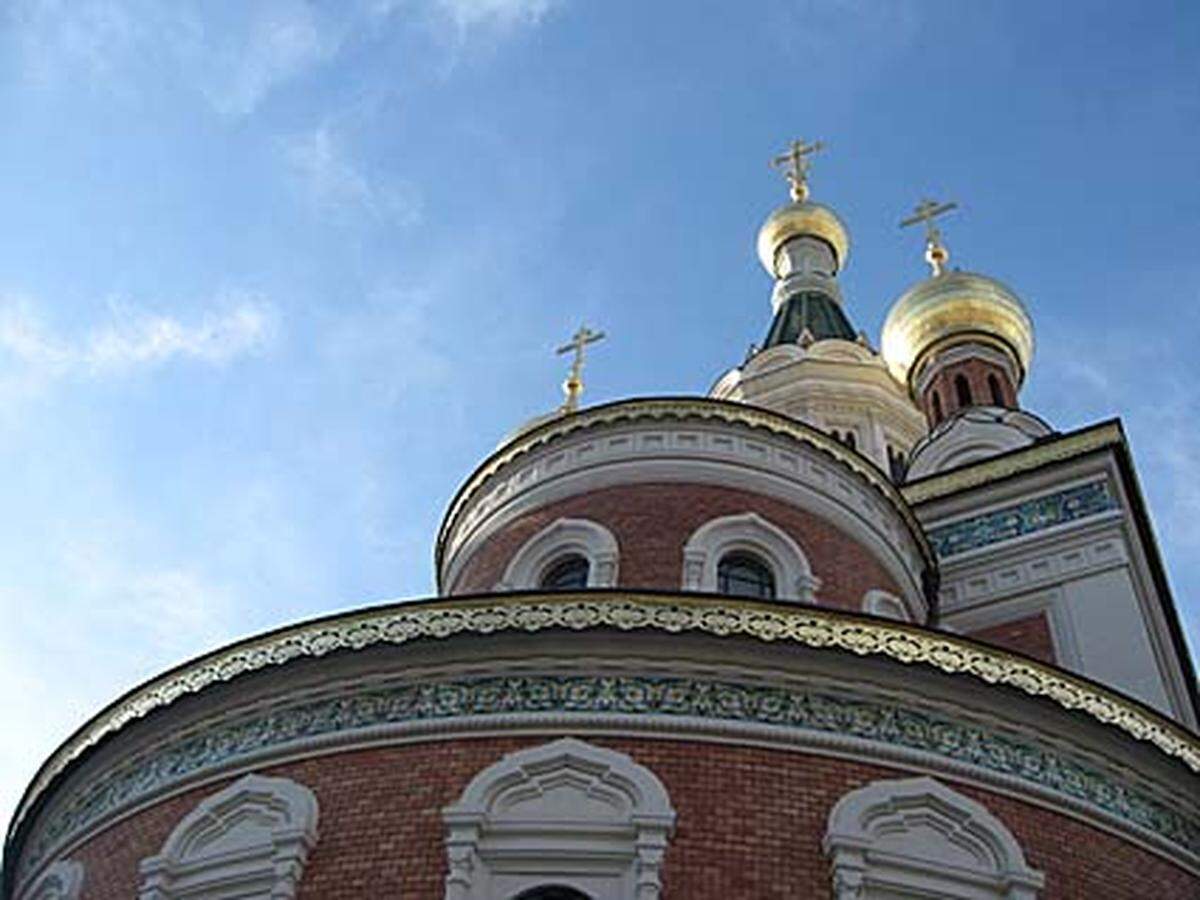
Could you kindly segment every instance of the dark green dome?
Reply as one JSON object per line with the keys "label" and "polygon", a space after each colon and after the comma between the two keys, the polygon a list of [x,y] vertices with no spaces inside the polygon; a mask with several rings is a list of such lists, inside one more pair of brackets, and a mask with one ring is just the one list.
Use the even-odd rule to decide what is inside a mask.
{"label": "dark green dome", "polygon": [[822,293],[814,291],[803,291],[789,297],[776,313],[763,346],[764,350],[780,344],[796,343],[806,328],[815,340],[834,338],[855,341],[857,334],[838,302]]}

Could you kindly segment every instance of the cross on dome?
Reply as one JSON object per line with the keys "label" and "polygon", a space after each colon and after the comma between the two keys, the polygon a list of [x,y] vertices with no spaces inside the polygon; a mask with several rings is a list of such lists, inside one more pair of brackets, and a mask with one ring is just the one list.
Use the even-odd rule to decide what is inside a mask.
{"label": "cross on dome", "polygon": [[605,337],[605,333],[593,331],[582,323],[569,342],[556,349],[556,354],[560,355],[573,352],[574,356],[567,380],[563,383],[563,387],[566,398],[561,408],[562,412],[567,413],[577,411],[579,404],[579,399],[583,391],[582,372],[585,348],[587,345],[597,342]]}
{"label": "cross on dome", "polygon": [[790,142],[789,151],[772,159],[771,165],[776,168],[783,168],[785,176],[789,184],[792,200],[798,203],[806,202],[809,192],[807,182],[807,175],[810,164],[809,156],[824,149],[824,144],[820,141],[808,143],[802,138]]}
{"label": "cross on dome", "polygon": [[914,214],[900,221],[900,228],[924,222],[926,231],[926,249],[925,258],[930,265],[935,277],[943,273],[945,264],[949,258],[949,251],[942,243],[940,230],[934,222],[938,217],[957,208],[957,202],[940,202],[930,199],[923,199],[914,209]]}

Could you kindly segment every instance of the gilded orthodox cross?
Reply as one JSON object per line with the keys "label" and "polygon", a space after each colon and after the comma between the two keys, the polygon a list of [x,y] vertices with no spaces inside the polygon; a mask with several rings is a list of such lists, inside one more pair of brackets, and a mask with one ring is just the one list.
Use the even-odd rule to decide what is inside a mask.
{"label": "gilded orthodox cross", "polygon": [[574,356],[567,380],[562,384],[566,397],[560,411],[567,413],[577,411],[579,404],[579,399],[583,391],[582,372],[584,360],[585,347],[604,338],[604,332],[595,332],[582,324],[569,343],[557,348],[556,353],[560,355],[573,352]]}
{"label": "gilded orthodox cross", "polygon": [[949,250],[941,243],[941,233],[935,223],[937,217],[957,208],[957,202],[940,203],[930,199],[924,199],[914,209],[914,214],[900,222],[900,226],[905,227],[924,222],[926,230],[926,249],[925,258],[930,265],[935,277],[943,273],[945,264],[949,258]]}
{"label": "gilded orthodox cross", "polygon": [[792,200],[797,203],[804,202],[808,196],[807,175],[810,164],[808,157],[812,154],[824,149],[824,144],[818,140],[808,144],[802,139],[791,141],[789,151],[774,158],[771,163],[774,168],[783,168],[786,179],[789,183]]}

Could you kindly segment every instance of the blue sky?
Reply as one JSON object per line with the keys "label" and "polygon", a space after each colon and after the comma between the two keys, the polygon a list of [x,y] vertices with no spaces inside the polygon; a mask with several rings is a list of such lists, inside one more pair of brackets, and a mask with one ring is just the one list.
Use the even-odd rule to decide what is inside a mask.
{"label": "blue sky", "polygon": [[852,320],[876,340],[889,303],[924,272],[919,238],[895,224],[922,195],[957,199],[963,207],[945,227],[955,263],[1002,278],[1028,302],[1038,329],[1038,355],[1023,401],[1064,430],[1120,413],[1128,427],[1178,601],[1194,645],[1200,629],[1200,487],[1196,339],[1200,324],[1200,7],[1193,3],[826,0],[688,3],[611,0],[226,0],[3,0],[0,12],[0,467],[0,662],[7,736],[0,744],[0,819],[42,759],[98,706],[167,665],[253,631],[337,609],[432,591],[431,541],[455,487],[514,425],[557,404],[564,363],[551,352],[583,319],[610,334],[591,356],[586,400],[704,390],[766,332],[770,284],[752,251],[758,223],[787,193],[766,160],[797,135],[829,143],[813,170],[814,197],[838,208],[855,241],[843,283]]}

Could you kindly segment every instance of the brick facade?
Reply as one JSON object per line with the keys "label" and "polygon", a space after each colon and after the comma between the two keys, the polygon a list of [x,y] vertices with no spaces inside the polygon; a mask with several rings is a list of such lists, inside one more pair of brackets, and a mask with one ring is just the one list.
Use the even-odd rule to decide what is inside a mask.
{"label": "brick facade", "polygon": [[694,531],[707,522],[718,517],[756,512],[784,531],[798,543],[822,584],[816,596],[820,604],[860,612],[864,593],[874,588],[901,595],[895,581],[869,551],[850,536],[819,517],[778,499],[731,488],[691,484],[630,484],[588,492],[538,508],[509,523],[477,548],[449,593],[487,592],[495,588],[513,555],[531,537],[560,517],[591,518],[611,530],[620,547],[619,586],[629,588],[680,590],[684,546]]}
{"label": "brick facade", "polygon": [[[905,777],[912,773],[868,764],[789,751],[686,741],[588,737],[588,741],[624,752],[652,770],[665,784],[678,817],[664,865],[664,897],[670,900],[762,900],[766,898],[831,898],[830,873],[821,845],[831,807],[842,795],[875,779]],[[343,752],[271,767],[262,773],[291,778],[312,788],[320,801],[320,836],[301,883],[300,900],[360,900],[365,897],[402,897],[408,900],[440,899],[446,870],[440,809],[457,799],[468,781],[479,771],[512,750],[541,743],[549,738],[525,736],[458,740]],[[1065,816],[1004,796],[946,782],[983,804],[1014,833],[1032,866],[1045,874],[1044,900],[1130,900],[1200,897],[1200,881],[1163,858]],[[126,900],[137,895],[138,861],[158,852],[174,825],[200,800],[227,785],[228,781],[188,792],[125,819],[70,854],[86,866],[84,900]]]}
{"label": "brick facade", "polygon": [[[932,428],[941,420],[936,415],[933,396],[938,395],[943,419],[968,405],[997,405],[1014,409],[1018,407],[1016,387],[1012,383],[1007,372],[1000,366],[985,360],[976,358],[963,360],[946,366],[936,374],[926,388],[922,397],[922,407]],[[964,404],[959,401],[954,382],[959,374],[965,378],[970,389],[972,404]],[[1003,402],[996,404],[988,377],[995,378]]]}
{"label": "brick facade", "polygon": [[1045,613],[1038,613],[1030,616],[982,629],[966,635],[971,638],[1028,655],[1047,663],[1055,664],[1056,660],[1048,619]]}

